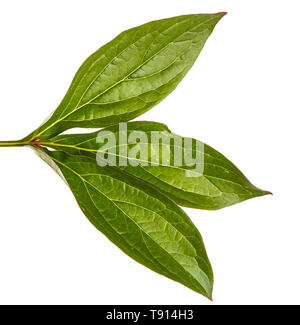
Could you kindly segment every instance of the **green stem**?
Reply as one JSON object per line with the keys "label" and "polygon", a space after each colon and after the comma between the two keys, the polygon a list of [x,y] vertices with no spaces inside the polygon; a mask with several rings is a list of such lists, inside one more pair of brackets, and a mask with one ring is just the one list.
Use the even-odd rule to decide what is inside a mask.
{"label": "green stem", "polygon": [[0,141],[0,147],[19,147],[24,146],[29,144],[28,142],[20,141]]}

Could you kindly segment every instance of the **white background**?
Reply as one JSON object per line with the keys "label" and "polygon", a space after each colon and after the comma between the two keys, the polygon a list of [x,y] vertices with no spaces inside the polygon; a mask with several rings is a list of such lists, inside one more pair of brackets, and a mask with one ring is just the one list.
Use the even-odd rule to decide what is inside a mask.
{"label": "white background", "polygon": [[256,186],[272,191],[275,195],[255,199],[218,211],[186,210],[202,234],[214,269],[215,279],[213,303],[181,285],[154,273],[130,259],[111,243],[88,222],[78,207],[70,191],[54,172],[27,148],[0,148],[0,304],[293,304],[300,303],[300,260],[299,167],[300,161],[299,134],[300,28],[300,1],[253,0],[249,1],[178,0],[160,1],[94,1],[90,0],[74,1],[20,1],[0,1],[0,81],[1,101],[0,140],[13,140],[23,137],[39,125],[59,103],[66,91],[77,69],[88,56],[122,31],[149,21],[183,14],[228,11],[227,15],[218,24],[193,68],[176,90],[164,101],[138,119],[164,122],[178,134],[198,138],[220,151],[232,160]]}

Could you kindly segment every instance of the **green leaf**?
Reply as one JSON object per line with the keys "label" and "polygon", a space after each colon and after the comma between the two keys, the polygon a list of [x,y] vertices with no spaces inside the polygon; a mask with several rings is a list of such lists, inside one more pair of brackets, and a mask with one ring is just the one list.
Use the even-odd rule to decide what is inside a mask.
{"label": "green leaf", "polygon": [[37,153],[53,168],[57,171],[69,186],[75,197],[81,209],[93,225],[105,235],[124,252],[135,260],[156,272],[181,283],[211,299],[213,280],[213,274],[200,233],[198,231],[184,211],[158,191],[139,180],[122,172],[113,167],[99,167],[93,159],[77,156],[72,156],[62,152],[37,149]]}
{"label": "green leaf", "polygon": [[[83,134],[61,135],[40,143],[46,146],[73,154],[87,156],[95,159],[98,151],[107,152],[107,156],[115,156],[117,166],[129,173],[155,186],[178,204],[183,206],[204,209],[220,209],[258,196],[262,196],[271,193],[259,189],[252,185],[237,167],[221,154],[209,146],[193,138],[193,155],[199,163],[200,170],[194,169],[184,163],[180,166],[175,166],[174,161],[174,155],[176,143],[184,143],[183,138],[174,134],[163,124],[152,122],[129,122],[127,126],[126,140],[124,152],[124,133],[120,138],[120,130],[118,125],[101,130],[100,134],[109,131],[114,134],[116,141],[115,145],[109,146],[109,150],[103,148],[101,143],[97,143],[98,132]],[[164,140],[158,149],[149,144],[153,130],[162,132]],[[145,145],[149,153],[146,162],[149,166],[145,166],[145,159],[129,155],[131,148],[145,150]],[[137,131],[146,134],[148,142],[130,143],[130,135]],[[170,154],[170,164],[164,164],[162,150]],[[128,159],[127,166],[120,166],[120,157]],[[131,160],[139,166],[130,166]],[[153,160],[158,163],[154,166],[150,164]],[[183,148],[184,154],[189,148]]]}
{"label": "green leaf", "polygon": [[142,114],[154,106],[172,92],[191,67],[199,54],[205,43],[218,21],[223,17],[225,13],[180,16],[151,22],[146,24],[126,31],[122,33],[109,43],[102,47],[85,61],[78,71],[65,97],[57,109],[47,121],[25,139],[44,139],[58,134],[68,129],[76,127],[91,128],[97,128],[116,124],[123,121],[128,121]]}

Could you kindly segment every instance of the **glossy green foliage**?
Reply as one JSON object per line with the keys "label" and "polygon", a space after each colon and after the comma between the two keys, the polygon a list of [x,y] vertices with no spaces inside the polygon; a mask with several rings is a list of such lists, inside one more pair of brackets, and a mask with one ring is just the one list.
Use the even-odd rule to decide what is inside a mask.
{"label": "glossy green foliage", "polygon": [[[97,152],[101,150],[103,144],[97,142],[98,135],[107,131],[114,132],[116,143],[115,149],[110,146],[110,150],[106,150],[107,154],[116,156],[116,163],[118,167],[133,175],[146,181],[157,187],[178,204],[183,206],[204,209],[219,209],[242,201],[270,193],[261,190],[252,185],[236,166],[221,154],[209,146],[199,141],[193,139],[193,155],[199,159],[199,164],[204,166],[199,171],[188,166],[183,163],[179,166],[174,165],[174,146],[178,143],[184,144],[184,139],[173,133],[163,124],[152,122],[129,122],[127,126],[126,137],[120,131],[119,126],[108,127],[99,132],[84,134],[61,135],[46,141],[45,146],[79,155],[87,156],[95,159]],[[161,132],[162,140],[157,150],[150,141],[153,131]],[[133,133],[140,134],[147,135],[148,143],[140,142],[127,142]],[[146,144],[148,152],[147,159],[147,167],[144,160],[138,155]],[[163,160],[163,152],[169,152],[171,164],[165,164]],[[126,166],[120,166],[120,157],[124,159],[124,154],[128,160]],[[135,149],[136,157],[128,155],[131,149]],[[124,150],[124,142],[126,138],[126,150]],[[183,147],[183,157],[187,149]],[[134,160],[134,164],[130,166],[130,160]],[[158,164],[151,164],[152,160]],[[165,160],[168,162],[169,157]]]}
{"label": "glossy green foliage", "polygon": [[45,123],[29,136],[30,139],[39,138],[46,138],[60,133],[68,129],[76,127],[93,128],[103,127],[132,119],[144,113],[158,103],[172,92],[191,67],[218,21],[223,17],[224,13],[211,14],[187,15],[152,22],[126,31],[122,33],[109,43],[102,47],[85,61],[78,71],[65,97],[59,106],[46,123]]}
{"label": "glossy green foliage", "polygon": [[213,275],[203,242],[200,234],[187,215],[169,199],[154,188],[135,178],[112,167],[99,167],[92,159],[69,155],[58,151],[54,152],[38,149],[38,154],[60,174],[69,186],[83,212],[94,226],[103,233],[114,243],[127,254],[140,263],[157,272],[183,284],[211,299]]}
{"label": "glossy green foliage", "polygon": [[[132,122],[126,124],[126,130],[119,131],[120,125],[142,114],[157,104],[173,91],[192,66],[217,23],[225,13],[180,16],[152,22],[123,32],[88,58],[77,72],[66,95],[57,109],[40,127],[22,140],[14,141],[0,141],[0,147],[29,146],[60,175],[71,189],[81,209],[93,225],[130,257],[154,271],[178,282],[211,299],[213,283],[213,274],[200,233],[183,210],[176,205],[204,209],[219,209],[251,198],[268,194],[252,185],[242,173],[224,156],[207,145],[194,139],[184,138],[173,133],[163,124],[152,122]],[[94,133],[59,135],[64,131],[75,127],[86,128],[105,128]],[[115,142],[107,146],[101,135],[106,132],[113,135]],[[100,167],[104,160],[114,158],[116,163]],[[159,132],[161,137],[157,143],[153,142],[153,132]],[[186,140],[190,146],[185,146]],[[188,155],[191,160],[185,160]]]}

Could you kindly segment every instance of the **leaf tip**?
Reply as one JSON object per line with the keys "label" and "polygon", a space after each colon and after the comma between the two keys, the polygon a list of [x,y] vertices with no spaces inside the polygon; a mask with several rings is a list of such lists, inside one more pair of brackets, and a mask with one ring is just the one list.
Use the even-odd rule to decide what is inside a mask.
{"label": "leaf tip", "polygon": [[273,193],[271,191],[263,190],[260,189],[261,194],[258,196],[272,195],[273,197]]}
{"label": "leaf tip", "polygon": [[227,12],[220,12],[216,14],[218,17],[218,21],[220,21],[226,14],[227,16]]}
{"label": "leaf tip", "polygon": [[227,12],[217,12],[219,13],[215,13],[214,15],[216,18],[217,22],[219,22],[226,14],[227,16]]}
{"label": "leaf tip", "polygon": [[207,290],[205,296],[208,300],[213,301],[213,283],[211,283],[211,285],[208,291]]}
{"label": "leaf tip", "polygon": [[261,188],[254,187],[255,191],[255,193],[254,197],[256,197],[268,195],[272,195],[274,194],[270,191],[259,189]]}
{"label": "leaf tip", "polygon": [[212,295],[206,297],[209,299],[212,303],[213,301]]}

